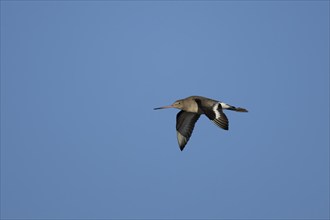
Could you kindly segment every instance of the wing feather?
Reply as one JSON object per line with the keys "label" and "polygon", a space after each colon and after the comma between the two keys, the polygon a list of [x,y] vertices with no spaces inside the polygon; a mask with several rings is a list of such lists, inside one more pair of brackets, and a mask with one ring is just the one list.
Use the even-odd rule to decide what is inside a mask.
{"label": "wing feather", "polygon": [[200,106],[199,107],[210,120],[216,125],[221,128],[225,130],[228,130],[229,128],[229,122],[227,117],[224,113],[222,109],[221,103],[215,103],[212,107],[212,108],[205,106],[202,105],[202,101],[201,103],[200,101],[196,103]]}
{"label": "wing feather", "polygon": [[200,114],[188,112],[186,112],[182,110],[177,114],[176,121],[176,126],[178,143],[181,151],[182,151],[189,140],[192,134],[195,124],[196,123],[200,116]]}

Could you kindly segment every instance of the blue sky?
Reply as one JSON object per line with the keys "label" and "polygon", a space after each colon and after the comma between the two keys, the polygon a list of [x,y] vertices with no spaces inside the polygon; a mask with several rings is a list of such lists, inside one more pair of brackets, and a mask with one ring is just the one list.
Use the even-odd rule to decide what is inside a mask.
{"label": "blue sky", "polygon": [[[329,1],[103,1],[1,1],[1,218],[204,218],[263,218],[304,219],[329,218]],[[249,109],[249,113],[226,112],[230,122],[230,131],[220,130],[203,115],[197,123],[193,134],[183,153],[179,149],[176,138],[175,123],[176,110],[153,111],[154,107],[166,105],[191,95],[202,95]]]}

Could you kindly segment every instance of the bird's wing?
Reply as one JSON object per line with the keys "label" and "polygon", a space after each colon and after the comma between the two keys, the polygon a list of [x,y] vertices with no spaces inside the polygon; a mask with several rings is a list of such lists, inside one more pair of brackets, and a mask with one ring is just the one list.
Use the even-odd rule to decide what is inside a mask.
{"label": "bird's wing", "polygon": [[202,105],[201,102],[197,102],[197,105],[198,103],[200,109],[202,109],[202,110],[207,117],[219,127],[225,130],[228,130],[229,128],[229,123],[228,119],[224,113],[220,102],[216,103],[211,107],[213,108],[209,108]]}
{"label": "bird's wing", "polygon": [[189,112],[181,111],[177,114],[176,121],[176,126],[178,143],[181,151],[183,150],[191,135],[193,131],[196,121],[199,119],[200,115],[200,114],[193,113]]}

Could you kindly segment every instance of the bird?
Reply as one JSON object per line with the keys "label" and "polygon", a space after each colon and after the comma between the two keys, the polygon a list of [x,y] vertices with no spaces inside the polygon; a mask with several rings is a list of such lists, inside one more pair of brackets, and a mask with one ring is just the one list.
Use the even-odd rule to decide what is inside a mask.
{"label": "bird", "polygon": [[225,130],[229,130],[229,122],[227,117],[222,110],[230,110],[238,112],[248,112],[248,110],[244,108],[232,106],[221,101],[216,100],[208,98],[201,96],[191,96],[186,98],[175,101],[173,104],[166,106],[155,108],[153,109],[155,110],[171,108],[176,108],[182,110],[177,113],[176,118],[176,127],[178,144],[181,151],[184,149],[191,136],[196,123],[200,116],[204,114],[209,119],[216,125],[221,128]]}

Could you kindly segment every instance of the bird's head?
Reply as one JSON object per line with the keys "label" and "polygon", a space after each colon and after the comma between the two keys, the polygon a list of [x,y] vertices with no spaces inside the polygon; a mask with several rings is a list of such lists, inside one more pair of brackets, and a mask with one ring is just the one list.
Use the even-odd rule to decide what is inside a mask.
{"label": "bird's head", "polygon": [[178,100],[176,101],[172,104],[173,109],[174,108],[181,109],[183,108],[183,100]]}

